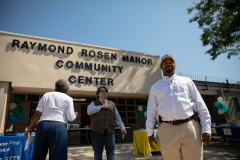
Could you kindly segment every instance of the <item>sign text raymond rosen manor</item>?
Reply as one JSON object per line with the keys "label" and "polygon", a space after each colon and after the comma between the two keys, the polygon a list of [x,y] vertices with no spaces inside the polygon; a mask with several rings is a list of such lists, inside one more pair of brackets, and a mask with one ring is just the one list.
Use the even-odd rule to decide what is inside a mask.
{"label": "sign text raymond rosen manor", "polygon": [[[21,43],[20,40],[14,39],[13,39],[12,43],[12,47],[15,47],[23,49],[36,49],[39,51],[51,52],[55,52],[61,54],[66,54],[70,55],[74,53],[74,52],[73,48],[69,46],[65,46],[50,44],[51,45],[46,44],[28,41],[25,41]],[[68,60],[65,63],[63,60],[59,60],[55,63],[58,68],[62,68],[65,65],[68,69],[72,68],[75,69],[79,69],[91,71],[91,70],[100,71],[111,72],[116,73],[117,70],[120,73],[124,72],[123,71],[123,66],[119,66],[102,64],[92,63],[88,63],[76,61],[75,62]],[[93,84],[93,80],[94,80],[96,85],[100,84],[101,85],[113,85],[113,79],[111,78],[95,77],[91,77],[77,76],[71,75],[68,79],[70,83],[76,83]],[[112,53],[99,51],[83,49],[80,50],[82,51],[78,53],[80,58],[83,57],[88,57],[92,58],[96,57],[100,59],[101,58],[105,59],[106,60],[117,60],[118,58],[116,53]],[[153,63],[152,59],[148,59],[143,57],[134,56],[130,56],[125,54],[121,58],[122,62],[136,63],[139,64],[151,66]]]}
{"label": "sign text raymond rosen manor", "polygon": [[[36,46],[37,42],[29,42],[25,41],[21,44],[20,45],[20,41],[16,39],[13,39],[12,43],[12,47],[16,47],[15,46],[19,48],[34,49],[35,45],[39,51],[45,51],[54,52],[61,53],[72,54],[73,52],[73,48],[68,46],[56,46],[52,44],[50,45],[39,43]],[[97,58],[103,58],[107,60],[117,60],[117,54],[105,52],[104,53],[100,51],[95,52],[94,50],[87,51],[86,49],[82,49],[81,56],[89,57],[93,58],[93,57],[97,56]],[[122,61],[125,62],[130,62],[149,65],[152,65],[152,59],[148,59],[139,57],[130,56],[126,55],[122,55]]]}

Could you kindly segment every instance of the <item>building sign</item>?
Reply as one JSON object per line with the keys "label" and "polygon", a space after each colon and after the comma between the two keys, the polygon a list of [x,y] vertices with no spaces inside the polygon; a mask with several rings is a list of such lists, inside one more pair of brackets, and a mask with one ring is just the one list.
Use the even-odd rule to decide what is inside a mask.
{"label": "building sign", "polygon": [[[105,64],[92,63],[88,63],[84,61],[67,61],[59,60],[54,64],[59,68],[64,68],[71,69],[71,68],[79,70],[91,71],[93,70],[98,72],[99,71],[111,72],[115,73],[117,72],[122,73],[124,70],[123,66],[108,65],[104,63]],[[100,59],[111,60],[116,60],[120,59],[122,62],[133,63],[151,66],[153,65],[152,59],[148,59],[144,58],[131,56],[127,55],[123,55],[119,58],[116,53],[111,53],[99,51],[83,49],[81,51],[81,57],[88,57],[92,58],[96,57]],[[53,45],[54,44],[49,45],[35,42],[28,41],[20,42],[20,40],[14,39],[13,39],[12,43],[12,47],[15,47],[23,49],[31,49],[38,48],[36,49],[40,51],[44,51],[55,52],[61,54],[66,54],[70,55],[75,53],[74,52],[73,48],[69,46]],[[113,85],[113,79],[111,78],[88,77],[87,77],[71,75],[68,79],[70,83],[78,83],[102,85]]]}

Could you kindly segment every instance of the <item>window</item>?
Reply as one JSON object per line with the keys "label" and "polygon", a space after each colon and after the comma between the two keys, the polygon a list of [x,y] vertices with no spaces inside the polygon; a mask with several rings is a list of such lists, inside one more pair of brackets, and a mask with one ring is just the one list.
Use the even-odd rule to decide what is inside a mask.
{"label": "window", "polygon": [[127,111],[135,111],[135,106],[127,106]]}
{"label": "window", "polygon": [[124,119],[126,125],[131,124],[136,124],[136,115],[135,111],[136,113],[135,107],[136,109],[135,103],[135,99],[118,98],[117,101],[117,102],[116,106],[118,107],[118,111],[123,121]]}
{"label": "window", "polygon": [[[138,115],[137,113],[138,111],[138,109],[137,109],[139,105],[146,105],[147,103],[147,99],[135,99],[121,98],[117,98],[116,108],[117,108],[120,115],[122,119],[126,125],[136,125],[136,119]],[[109,100],[113,100],[116,98],[109,98]]]}
{"label": "window", "polygon": [[126,111],[126,107],[124,106],[118,106],[118,111]]}
{"label": "window", "polygon": [[135,112],[128,112],[128,117],[132,117],[135,118]]}
{"label": "window", "polygon": [[27,101],[38,102],[39,100],[39,95],[30,95],[29,93],[27,100]]}
{"label": "window", "polygon": [[83,103],[89,103],[89,105],[92,101],[96,101],[96,99],[97,98],[87,97],[85,102]]}
{"label": "window", "polygon": [[128,124],[136,124],[136,119],[128,119]]}
{"label": "window", "polygon": [[134,99],[127,99],[127,104],[134,104]]}
{"label": "window", "polygon": [[29,118],[28,122],[29,124],[31,120],[33,115],[36,110],[38,103],[30,103],[30,107]]}
{"label": "window", "polygon": [[21,99],[21,101],[25,101],[26,97],[26,94],[14,94],[14,96],[19,96]]}
{"label": "window", "polygon": [[123,119],[123,117],[127,117],[126,114],[126,112],[119,112],[120,115]]}
{"label": "window", "polygon": [[29,113],[29,117],[32,117],[35,111],[30,111]]}
{"label": "window", "polygon": [[107,99],[115,103],[116,105],[116,98],[109,98]]}
{"label": "window", "polygon": [[147,99],[136,99],[136,104],[141,105],[147,105]]}
{"label": "window", "polygon": [[125,99],[118,99],[118,104],[125,104]]}
{"label": "window", "polygon": [[30,110],[34,109],[34,111],[37,107],[38,103],[31,103],[30,106]]}
{"label": "window", "polygon": [[233,103],[236,109],[236,110],[240,111],[240,108],[238,98],[231,98],[233,99]]}

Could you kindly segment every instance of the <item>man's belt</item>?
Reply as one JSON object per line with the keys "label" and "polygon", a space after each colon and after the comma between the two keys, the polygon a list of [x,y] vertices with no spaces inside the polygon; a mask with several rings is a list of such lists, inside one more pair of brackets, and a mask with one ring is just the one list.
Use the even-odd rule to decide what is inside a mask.
{"label": "man's belt", "polygon": [[193,118],[194,120],[194,115],[186,119],[182,120],[168,121],[164,121],[162,122],[168,123],[174,125],[178,125],[192,120]]}

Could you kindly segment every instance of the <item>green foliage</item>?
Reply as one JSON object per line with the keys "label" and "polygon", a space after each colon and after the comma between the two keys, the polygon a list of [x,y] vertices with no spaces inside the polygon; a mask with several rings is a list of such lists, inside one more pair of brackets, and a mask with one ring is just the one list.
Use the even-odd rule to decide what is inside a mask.
{"label": "green foliage", "polygon": [[239,85],[240,85],[240,84],[239,80],[237,83],[234,83]]}
{"label": "green foliage", "polygon": [[194,3],[195,6],[187,9],[189,15],[195,10],[196,12],[193,18],[189,22],[191,23],[196,21],[201,29],[203,30],[203,34],[200,36],[203,46],[211,45],[211,49],[209,49],[206,53],[211,55],[213,61],[222,53],[227,53],[227,58],[229,59],[233,56],[239,55],[240,49],[240,0],[202,0],[198,3]]}

